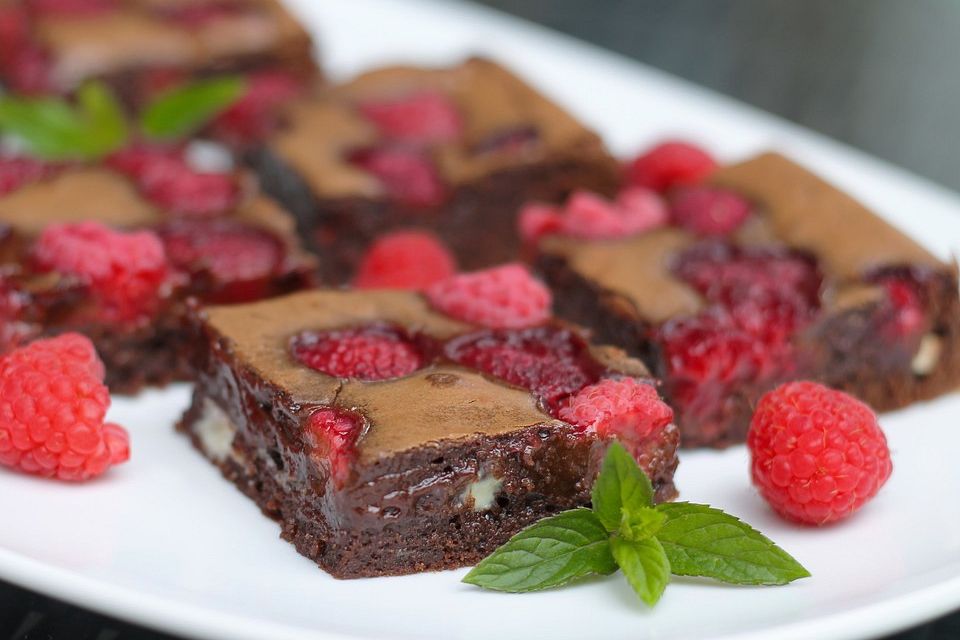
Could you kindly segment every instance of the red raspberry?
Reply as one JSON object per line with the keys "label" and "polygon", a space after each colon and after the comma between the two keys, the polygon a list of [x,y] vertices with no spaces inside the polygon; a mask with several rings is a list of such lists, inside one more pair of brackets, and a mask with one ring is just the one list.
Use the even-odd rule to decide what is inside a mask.
{"label": "red raspberry", "polygon": [[360,113],[375,124],[383,136],[402,142],[429,144],[456,140],[462,134],[463,123],[457,108],[447,96],[433,91],[422,91],[396,99],[363,103],[358,106]]}
{"label": "red raspberry", "polygon": [[558,207],[536,202],[525,204],[518,215],[518,227],[521,238],[527,243],[534,244],[544,237],[561,232],[564,225],[564,219]]}
{"label": "red raspberry", "polygon": [[529,390],[541,397],[550,409],[556,409],[558,402],[596,380],[599,372],[589,356],[588,348],[584,341],[571,331],[547,326],[524,329],[474,333],[456,338],[446,344],[445,355],[455,362],[483,372]]}
{"label": "red raspberry", "polygon": [[314,411],[307,420],[307,431],[312,442],[314,454],[322,457],[328,462],[332,479],[339,487],[349,475],[350,465],[356,454],[356,443],[363,429],[363,421],[358,415],[340,409],[330,408],[321,408]]}
{"label": "red raspberry", "polygon": [[429,301],[437,310],[459,320],[492,328],[517,328],[539,324],[549,318],[552,301],[550,291],[539,281],[535,279],[522,264],[512,263],[498,267],[466,274],[456,275],[431,285],[425,292]]}
{"label": "red raspberry", "polygon": [[411,149],[383,147],[358,151],[350,155],[348,160],[353,164],[377,177],[389,195],[400,203],[414,207],[429,207],[441,205],[446,197],[446,189],[432,162],[424,153]]}
{"label": "red raspberry", "polygon": [[658,195],[644,188],[636,187],[624,190],[618,197],[616,202],[612,202],[595,193],[587,191],[576,191],[561,211],[554,207],[537,203],[530,204],[522,209],[518,220],[521,236],[528,242],[534,242],[543,236],[555,233],[586,239],[608,239],[633,235],[665,224],[668,219],[666,207]]}
{"label": "red raspberry", "polygon": [[239,186],[232,175],[220,173],[199,172],[190,167],[179,150],[132,147],[114,154],[109,161],[110,165],[134,179],[145,196],[160,207],[171,213],[200,216],[213,216],[222,214],[237,205],[241,194]]}
{"label": "red raspberry", "polygon": [[423,366],[423,360],[416,346],[395,328],[382,326],[368,326],[366,327],[317,332],[312,331],[299,334],[291,344],[292,353],[298,361],[313,369],[334,377],[368,380],[381,380],[409,375]]}
{"label": "red raspberry", "polygon": [[558,412],[559,418],[576,426],[588,433],[595,433],[602,438],[615,437],[637,458],[642,453],[644,441],[654,434],[668,427],[673,422],[673,410],[662,401],[653,385],[630,378],[617,379],[606,379],[586,387],[574,395]]}
{"label": "red raspberry", "polygon": [[454,275],[457,271],[455,259],[444,245],[431,233],[419,231],[400,231],[386,234],[378,238],[367,250],[360,263],[354,282],[354,287],[368,289],[378,288],[419,290]]}
{"label": "red raspberry", "polygon": [[677,191],[671,202],[671,213],[674,223],[696,234],[708,236],[722,236],[733,232],[748,218],[752,210],[750,203],[745,199],[737,194],[722,188],[703,186],[682,188]]}
{"label": "red raspberry", "polygon": [[282,267],[286,256],[285,248],[279,239],[264,229],[245,225],[232,219],[188,220],[184,219],[168,223],[157,229],[171,264],[180,271],[207,278],[210,289],[205,297],[208,301],[227,303],[254,300],[265,296],[274,277]]}
{"label": "red raspberry", "polygon": [[40,340],[0,357],[0,463],[29,473],[71,481],[81,481],[100,475],[110,466],[124,462],[130,457],[128,436],[121,426],[103,422],[110,401],[108,389],[103,384],[103,366],[88,339],[78,334],[66,334],[56,338]]}
{"label": "red raspberry", "polygon": [[164,287],[168,280],[168,267],[162,243],[151,231],[117,232],[97,222],[50,225],[42,232],[33,249],[33,257],[41,270],[53,270],[73,276],[88,285],[96,299],[98,312],[109,322],[134,322],[150,317],[156,312]]}
{"label": "red raspberry", "polygon": [[866,405],[851,396],[812,382],[792,382],[780,387],[762,397],[752,419],[747,441],[752,460],[751,467],[754,484],[773,509],[785,518],[807,524],[821,525],[844,518],[860,508],[879,491],[891,474],[892,465],[886,439],[872,410]]}
{"label": "red raspberry", "polygon": [[26,6],[34,13],[53,17],[68,16],[72,18],[89,17],[116,10],[118,6],[117,0],[26,0]]}
{"label": "red raspberry", "polygon": [[697,183],[710,174],[717,166],[715,160],[704,150],[691,144],[679,141],[668,141],[658,145],[629,162],[625,170],[627,183],[663,192],[675,186]]}
{"label": "red raspberry", "polygon": [[12,3],[7,6],[0,5],[0,76],[11,90],[30,95],[50,93],[53,89],[50,71],[50,60],[45,51],[31,36],[28,17],[23,8]]}
{"label": "red raspberry", "polygon": [[279,108],[303,92],[303,81],[288,73],[280,70],[268,70],[251,73],[246,79],[247,88],[243,96],[214,120],[212,127],[216,136],[235,146],[249,145],[265,138],[276,127]]}
{"label": "red raspberry", "polygon": [[892,315],[884,327],[890,336],[899,339],[914,337],[923,331],[926,320],[926,310],[916,281],[907,275],[891,274],[882,276],[875,281],[884,288],[888,303],[892,310]]}
{"label": "red raspberry", "polygon": [[52,173],[53,167],[41,161],[25,157],[0,157],[0,196],[7,194],[27,184],[41,179]]}

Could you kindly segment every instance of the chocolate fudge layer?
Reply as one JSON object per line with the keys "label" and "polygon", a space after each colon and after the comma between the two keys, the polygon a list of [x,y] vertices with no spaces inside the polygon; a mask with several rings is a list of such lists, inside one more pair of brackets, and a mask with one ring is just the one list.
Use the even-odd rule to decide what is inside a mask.
{"label": "chocolate fudge layer", "polygon": [[309,35],[277,0],[86,0],[70,2],[59,8],[50,3],[11,0],[0,4],[0,12],[10,26],[8,43],[0,43],[0,80],[13,90],[26,93],[67,93],[89,78],[114,80],[123,93],[136,92],[144,74],[166,73],[194,74],[252,71],[258,69],[280,69],[306,78],[316,72]]}
{"label": "chocolate fudge layer", "polygon": [[607,193],[617,187],[618,168],[598,137],[504,68],[484,59],[471,59],[458,66],[444,69],[394,67],[373,71],[288,108],[283,128],[252,158],[266,189],[297,215],[303,237],[324,256],[323,269],[330,283],[347,281],[365,248],[377,235],[392,229],[414,227],[435,231],[454,251],[464,268],[472,269],[513,259],[519,247],[514,227],[517,208],[529,198],[555,202],[579,187]]}
{"label": "chocolate fudge layer", "polygon": [[[340,578],[400,574],[457,567],[477,562],[523,527],[550,513],[589,503],[590,488],[608,439],[556,418],[543,397],[457,362],[473,345],[533,336],[576,352],[564,374],[550,383],[562,386],[570,375],[586,375],[571,391],[593,380],[628,378],[640,385],[651,384],[642,365],[616,349],[589,346],[575,329],[556,323],[501,333],[457,322],[431,310],[420,295],[406,292],[312,291],[246,305],[206,308],[193,315],[198,376],[193,403],[179,425],[202,453],[282,527],[282,537],[333,575]],[[339,339],[340,363],[352,359],[346,341],[358,335],[390,339],[417,354],[416,366],[395,377],[373,381],[334,377],[308,365],[296,345],[314,345],[326,335]],[[672,499],[678,433],[667,417],[667,423],[635,435],[630,448],[655,485],[657,500]]]}
{"label": "chocolate fudge layer", "polygon": [[[91,337],[107,369],[107,382],[113,392],[132,393],[144,386],[188,378],[182,321],[188,297],[217,302],[246,301],[301,289],[312,284],[315,261],[299,247],[292,218],[269,199],[250,190],[250,181],[240,176],[224,176],[224,180],[235,180],[238,191],[229,209],[203,215],[174,213],[147,197],[127,175],[106,166],[50,167],[48,174],[0,197],[0,255],[0,352],[34,338],[77,330]],[[158,291],[154,309],[134,318],[109,318],[97,307],[95,287],[79,275],[36,264],[35,245],[43,230],[53,225],[94,221],[119,230],[152,230],[163,243],[170,269],[169,279]]]}
{"label": "chocolate fudge layer", "polygon": [[724,237],[707,238],[675,225],[620,239],[591,241],[555,236],[542,240],[540,266],[554,289],[558,314],[593,328],[599,340],[620,346],[643,357],[664,383],[668,399],[674,403],[685,446],[724,446],[744,440],[753,405],[762,393],[783,380],[810,377],[859,396],[878,410],[894,409],[953,390],[960,384],[960,309],[956,264],[946,264],[846,194],[782,156],[771,153],[717,171],[708,182],[747,199],[753,211],[737,229]]}

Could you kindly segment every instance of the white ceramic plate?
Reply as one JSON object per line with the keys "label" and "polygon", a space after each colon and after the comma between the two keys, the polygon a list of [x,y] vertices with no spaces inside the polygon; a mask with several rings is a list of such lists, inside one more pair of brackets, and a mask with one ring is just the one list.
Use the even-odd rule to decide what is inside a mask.
{"label": "white ceramic plate", "polygon": [[[188,397],[187,387],[116,400],[111,418],[131,428],[134,455],[131,462],[84,486],[64,485],[0,471],[0,578],[130,620],[188,636],[230,639],[380,638],[473,639],[520,636],[529,640],[749,638],[856,638],[891,632],[960,606],[960,466],[956,459],[960,446],[960,396],[955,395],[882,418],[894,454],[895,473],[879,497],[849,522],[821,530],[797,529],[775,518],[750,488],[745,450],[685,453],[677,479],[685,499],[713,504],[745,518],[784,546],[811,570],[814,577],[783,588],[737,588],[677,580],[654,611],[643,609],[621,579],[600,580],[557,591],[518,596],[482,592],[458,583],[464,570],[381,580],[334,581],[278,538],[278,529],[171,430]],[[300,0],[294,6],[317,32],[330,68],[339,75],[387,62],[445,63],[479,51],[512,65],[607,136],[616,151],[627,153],[669,133],[702,141],[722,157],[732,159],[769,146],[787,152],[835,180],[945,257],[960,250],[960,200],[951,193],[796,127],[633,63],[538,28],[472,6],[416,0]]]}

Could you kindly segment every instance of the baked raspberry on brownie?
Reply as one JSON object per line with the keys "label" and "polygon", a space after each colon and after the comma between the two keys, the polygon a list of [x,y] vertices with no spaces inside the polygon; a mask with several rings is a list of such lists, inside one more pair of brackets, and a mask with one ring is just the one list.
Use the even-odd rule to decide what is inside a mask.
{"label": "baked raspberry on brownie", "polygon": [[297,216],[302,237],[324,257],[323,270],[329,283],[349,282],[366,248],[379,234],[399,228],[429,230],[446,243],[464,268],[473,269],[515,259],[519,245],[514,231],[516,211],[526,199],[557,201],[578,187],[608,193],[615,189],[620,171],[598,137],[504,68],[485,59],[471,59],[457,66],[442,69],[393,67],[372,71],[311,98],[291,103],[282,113],[283,124],[261,149],[251,154],[266,189]]}
{"label": "baked raspberry on brownie", "polygon": [[549,292],[517,264],[454,277],[429,286],[425,293],[405,291],[315,290],[250,304],[202,309],[192,314],[197,382],[192,404],[179,425],[197,448],[281,527],[281,535],[336,578],[400,574],[457,567],[479,561],[524,526],[557,511],[587,504],[602,454],[612,437],[622,441],[651,478],[658,501],[673,499],[678,436],[671,409],[662,402],[644,366],[618,349],[588,344],[579,329],[548,317]]}
{"label": "baked raspberry on brownie", "polygon": [[[27,94],[66,94],[88,79],[108,80],[133,102],[152,91],[196,75],[231,72],[250,74],[260,95],[276,94],[278,76],[297,84],[311,82],[316,74],[310,37],[277,0],[9,0],[0,4],[0,82],[13,92]],[[249,129],[252,115],[248,112],[245,127]]]}
{"label": "baked raspberry on brownie", "polygon": [[299,247],[292,218],[269,199],[255,192],[252,181],[242,173],[199,172],[188,163],[182,148],[130,147],[98,163],[55,163],[0,157],[0,353],[39,336],[75,331],[89,335],[106,364],[108,385],[116,392],[135,392],[146,384],[161,384],[186,377],[189,372],[183,359],[183,314],[187,297],[218,303],[244,302],[312,286],[316,261]]}
{"label": "baked raspberry on brownie", "polygon": [[685,446],[724,446],[744,441],[752,410],[761,395],[784,380],[812,379],[857,396],[879,411],[894,409],[953,390],[960,384],[960,303],[956,263],[945,263],[851,198],[785,157],[770,153],[717,170],[707,155],[680,143],[659,147],[627,166],[627,185],[614,201],[579,193],[560,208],[533,204],[521,214],[520,231],[539,255],[539,265],[554,293],[558,315],[592,328],[597,338],[641,357],[663,382],[665,396],[675,409]]}

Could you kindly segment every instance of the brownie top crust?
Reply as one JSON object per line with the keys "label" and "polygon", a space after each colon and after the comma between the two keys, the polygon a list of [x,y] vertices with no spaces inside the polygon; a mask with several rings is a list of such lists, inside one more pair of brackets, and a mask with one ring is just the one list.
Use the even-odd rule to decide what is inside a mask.
{"label": "brownie top crust", "polygon": [[[569,426],[551,417],[539,404],[535,395],[467,368],[440,360],[404,377],[375,381],[337,378],[307,367],[295,359],[290,351],[293,339],[302,332],[347,329],[375,324],[397,326],[408,334],[441,341],[475,331],[478,327],[455,321],[432,310],[420,294],[400,291],[315,290],[250,304],[206,308],[198,314],[213,342],[232,354],[233,365],[280,392],[276,396],[292,414],[304,407],[324,405],[362,413],[368,427],[356,445],[362,460],[371,460],[432,442],[469,437],[478,433],[496,435],[540,425],[558,427]],[[606,368],[629,375],[648,376],[642,364],[613,349],[603,349],[593,356]]]}
{"label": "brownie top crust", "polygon": [[[385,192],[374,176],[348,162],[346,158],[352,151],[375,146],[381,138],[375,125],[363,116],[358,107],[363,104],[402,99],[417,92],[432,92],[444,96],[454,107],[462,120],[463,129],[458,139],[433,143],[428,152],[444,182],[455,185],[471,182],[497,171],[551,160],[560,161],[596,157],[599,161],[613,162],[600,139],[565,111],[498,64],[484,59],[472,58],[457,66],[447,68],[389,67],[366,73],[345,84],[330,88],[290,106],[285,113],[285,125],[268,143],[269,148],[302,176],[314,192],[325,197],[379,197]],[[509,149],[498,148],[497,142],[513,135],[528,136],[534,142]]]}
{"label": "brownie top crust", "polygon": [[311,42],[308,35],[277,0],[242,0],[232,4],[236,9],[210,19],[186,25],[174,18],[179,10],[187,11],[201,3],[196,0],[125,0],[117,8],[77,19],[68,15],[45,14],[37,17],[33,26],[33,34],[39,44],[51,53],[53,80],[58,87],[70,88],[88,77],[109,75],[144,67],[207,68],[221,61],[273,53],[282,57],[285,49],[303,49]]}
{"label": "brownie top crust", "polygon": [[[0,224],[6,225],[17,235],[29,238],[37,236],[47,225],[92,220],[117,228],[138,228],[154,226],[171,219],[159,208],[140,193],[130,179],[118,172],[104,167],[90,166],[78,166],[59,171],[48,177],[26,185],[0,197]],[[306,256],[295,239],[295,222],[272,200],[247,187],[245,195],[237,206],[226,214],[229,219],[261,228],[287,240],[289,247]]]}
{"label": "brownie top crust", "polygon": [[[947,271],[951,269],[917,243],[846,194],[799,165],[776,153],[766,153],[741,163],[719,169],[709,180],[713,184],[734,190],[753,202],[757,214],[732,234],[733,241],[745,246],[778,244],[816,256],[828,286],[824,303],[829,308],[845,307],[871,296],[872,287],[864,285],[863,278],[876,269],[888,266],[912,265]],[[645,320],[658,324],[676,316],[695,314],[704,304],[697,291],[673,274],[673,257],[699,240],[696,236],[680,228],[666,227],[622,239],[591,241],[558,236],[547,237],[540,245],[544,254],[562,256],[574,271],[603,288],[629,298]]]}

